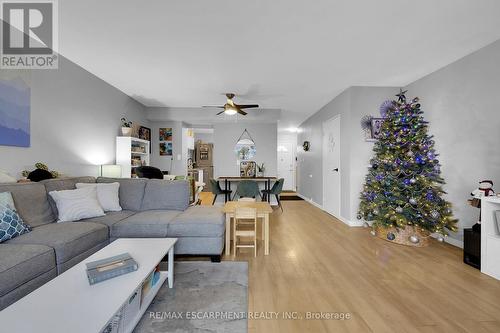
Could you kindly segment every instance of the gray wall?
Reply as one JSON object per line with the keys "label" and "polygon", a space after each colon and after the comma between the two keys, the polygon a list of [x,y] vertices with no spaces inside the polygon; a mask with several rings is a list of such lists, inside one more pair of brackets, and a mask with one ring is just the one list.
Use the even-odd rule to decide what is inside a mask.
{"label": "gray wall", "polygon": [[[495,185],[494,189],[500,192],[500,106],[497,98],[500,91],[500,40],[407,86],[410,96],[420,96],[425,118],[430,122],[428,131],[435,136],[436,147],[442,167],[442,175],[446,180],[445,190],[449,193],[446,197],[453,205],[453,213],[460,221],[459,228],[468,227],[474,224],[478,217],[479,210],[467,205],[466,200],[470,198],[470,192],[478,186],[478,180],[491,179]],[[453,237],[461,240],[463,236],[463,229]]]}
{"label": "gray wall", "polygon": [[[234,151],[235,143],[246,128],[255,142],[256,150],[256,155],[252,160],[259,164],[264,163],[266,168],[265,175],[277,176],[277,123],[264,123],[260,124],[250,123],[229,123],[223,124],[219,123],[214,125],[214,176],[239,176],[239,162]],[[232,183],[231,187],[234,193],[238,183]],[[216,200],[220,203],[224,202],[224,198],[221,196]],[[271,197],[271,204],[276,204],[275,199]],[[264,188],[264,183],[259,183],[262,189]],[[222,182],[220,186],[225,186]]]}
{"label": "gray wall", "polygon": [[[183,123],[179,121],[174,121],[154,122],[150,122],[152,133],[152,146],[151,165],[160,169],[163,171],[168,171],[172,174],[177,175],[185,175],[187,171],[187,167],[182,158],[182,133]],[[159,128],[172,128],[173,140],[172,139],[173,152],[173,156],[159,156]],[[179,154],[181,157],[180,161],[178,158]]]}
{"label": "gray wall", "polygon": [[322,130],[322,123],[340,114],[341,120],[341,142],[340,146],[341,162],[340,166],[341,186],[341,218],[352,225],[357,225],[356,218],[360,193],[367,170],[369,160],[372,155],[373,143],[365,141],[365,137],[360,125],[360,119],[365,115],[379,116],[378,109],[381,103],[396,93],[396,88],[390,87],[351,87],[339,95],[299,126],[301,131],[298,136],[298,146],[302,146],[303,141],[310,141],[311,147],[308,153],[299,148],[298,153],[297,191],[303,196],[319,205],[323,205]]}
{"label": "gray wall", "polygon": [[[0,146],[0,169],[4,169],[16,177],[20,177],[21,170],[28,168],[32,169],[35,162],[44,162],[52,169],[60,171],[67,175],[97,175],[97,165],[115,163],[115,138],[119,133],[121,116],[126,116],[129,120],[147,125],[144,109],[142,105],[112,86],[68,60],[60,56],[58,70],[37,70],[27,71],[23,74],[29,77],[31,89],[31,146],[28,148]],[[1,70],[0,78],[12,77],[12,70]]]}

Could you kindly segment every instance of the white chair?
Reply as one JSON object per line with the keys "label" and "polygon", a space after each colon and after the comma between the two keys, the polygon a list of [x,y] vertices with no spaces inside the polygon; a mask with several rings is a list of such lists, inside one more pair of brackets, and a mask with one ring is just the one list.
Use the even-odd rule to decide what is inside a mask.
{"label": "white chair", "polygon": [[240,202],[256,202],[256,199],[254,198],[244,197],[242,197],[237,200]]}
{"label": "white chair", "polygon": [[[234,242],[233,240],[234,248],[234,255],[237,255],[237,248],[254,248],[254,256],[257,257],[257,211],[255,208],[243,207],[238,207],[235,211],[234,217],[233,232]],[[253,244],[239,244],[239,237],[253,238]]]}

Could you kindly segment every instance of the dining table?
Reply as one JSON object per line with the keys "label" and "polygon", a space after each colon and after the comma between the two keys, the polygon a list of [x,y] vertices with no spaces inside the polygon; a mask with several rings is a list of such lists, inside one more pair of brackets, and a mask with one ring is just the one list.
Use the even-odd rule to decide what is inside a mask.
{"label": "dining table", "polygon": [[230,256],[231,246],[230,248],[231,240],[231,219],[234,219],[235,212],[237,208],[241,207],[250,208],[255,208],[257,211],[257,220],[261,220],[263,224],[262,227],[262,238],[264,242],[264,255],[269,255],[269,244],[270,240],[269,227],[269,216],[273,211],[271,205],[267,202],[233,201],[227,201],[223,207],[222,212],[225,213],[225,223],[226,227],[225,238],[225,255]]}
{"label": "dining table", "polygon": [[[231,186],[231,182],[238,182],[244,180],[252,180],[258,182],[264,182],[265,191],[266,190],[270,190],[271,188],[271,181],[276,181],[278,177],[274,176],[263,176],[253,177],[231,176],[220,176],[216,179],[220,182],[223,181],[224,183],[224,190],[226,191],[225,195],[225,202],[228,202],[230,199],[230,195],[227,191],[230,190]],[[270,196],[267,196],[267,201],[269,204],[270,200]]]}

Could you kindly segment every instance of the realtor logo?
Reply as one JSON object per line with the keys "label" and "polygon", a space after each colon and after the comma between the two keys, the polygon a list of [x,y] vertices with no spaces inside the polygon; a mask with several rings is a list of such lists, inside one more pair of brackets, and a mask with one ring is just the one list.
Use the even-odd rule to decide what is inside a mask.
{"label": "realtor logo", "polygon": [[6,0],[1,2],[1,8],[0,17],[2,21],[1,28],[1,51],[0,68],[5,69],[57,69],[58,61],[57,10],[57,3],[53,0],[38,0],[26,1]]}

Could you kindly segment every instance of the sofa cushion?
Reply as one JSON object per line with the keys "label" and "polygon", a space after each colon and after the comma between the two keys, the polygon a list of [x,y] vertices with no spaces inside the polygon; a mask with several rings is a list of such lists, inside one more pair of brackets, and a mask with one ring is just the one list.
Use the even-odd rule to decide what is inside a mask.
{"label": "sofa cushion", "polygon": [[[61,178],[49,179],[39,182],[44,185],[47,193],[52,191],[56,191],[69,190],[76,189],[76,183],[95,183],[95,178],[86,176],[84,177]],[[58,216],[57,206],[55,202],[52,197],[48,196],[48,200],[50,205],[53,212],[56,217]]]}
{"label": "sofa cushion", "polygon": [[189,196],[190,194],[188,181],[180,180],[182,181],[173,181],[152,179],[147,182],[141,209],[142,211],[153,210],[173,210],[184,211],[189,205]]}
{"label": "sofa cushion", "polygon": [[7,241],[7,244],[32,244],[45,245],[51,247],[55,250],[57,264],[63,263],[85,251],[99,244],[108,240],[108,228],[101,224],[89,222],[63,222],[59,223],[52,223],[35,228],[29,233],[17,237],[11,240]]}
{"label": "sofa cushion", "polygon": [[120,206],[125,210],[140,211],[143,200],[144,194],[144,190],[148,179],[135,179],[113,178],[107,178],[99,177],[97,180],[98,183],[111,183],[116,182],[120,183],[119,194],[120,202]]}
{"label": "sofa cushion", "polygon": [[180,213],[178,211],[158,210],[148,211],[140,212],[129,217],[112,225],[110,235],[113,238],[120,238],[129,237],[133,238],[148,237],[166,237],[167,233],[168,223]]}
{"label": "sofa cushion", "polygon": [[17,211],[25,223],[33,227],[55,222],[56,216],[51,209],[48,199],[48,196],[44,185],[40,183],[19,183],[17,184],[0,184],[0,192],[11,192],[14,202]]}
{"label": "sofa cushion", "polygon": [[6,294],[27,282],[55,268],[56,264],[54,250],[49,247],[41,245],[25,244],[0,244],[0,297]]}
{"label": "sofa cushion", "polygon": [[83,188],[70,190],[54,191],[49,192],[49,196],[54,200],[57,206],[58,214],[58,222],[67,222],[78,221],[82,219],[104,216],[105,214],[98,200],[97,193],[97,189],[94,187],[85,187]]}
{"label": "sofa cushion", "polygon": [[110,227],[114,224],[122,220],[135,214],[137,213],[133,211],[123,210],[122,211],[116,212],[109,212],[104,216],[81,220],[80,222],[90,222],[102,224],[107,226]]}
{"label": "sofa cushion", "polygon": [[0,192],[0,243],[5,241],[16,237],[27,232],[31,231],[31,227],[25,224],[24,222],[17,212],[15,208],[12,196],[10,192]]}
{"label": "sofa cushion", "polygon": [[221,207],[215,206],[192,206],[174,218],[168,225],[168,233],[169,237],[219,237],[224,234],[225,226],[225,216],[221,211]]}

